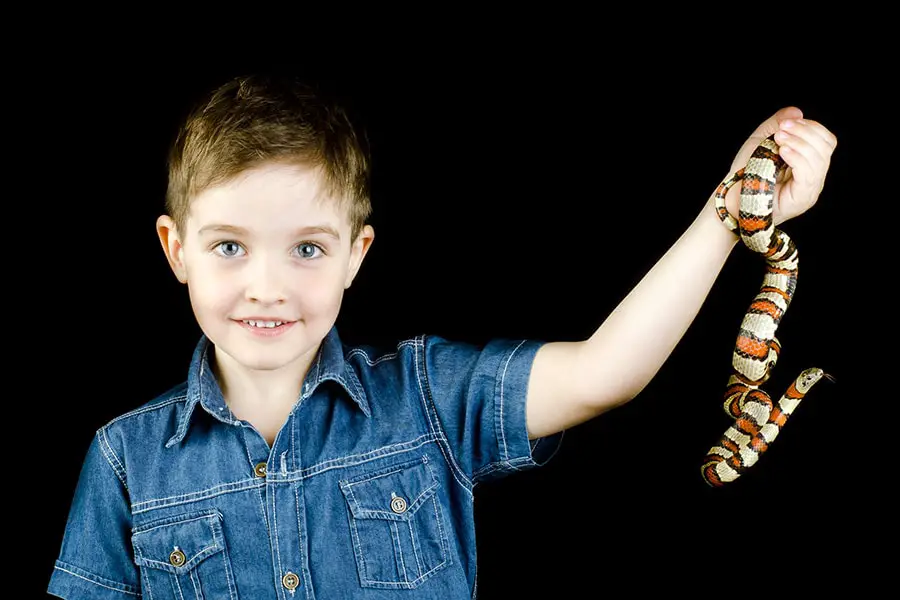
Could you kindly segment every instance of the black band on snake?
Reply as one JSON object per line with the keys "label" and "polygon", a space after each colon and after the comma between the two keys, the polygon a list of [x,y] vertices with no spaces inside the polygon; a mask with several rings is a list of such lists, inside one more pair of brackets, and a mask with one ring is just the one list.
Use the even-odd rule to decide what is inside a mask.
{"label": "black band on snake", "polygon": [[[718,216],[731,231],[739,231],[743,245],[764,257],[766,264],[762,287],[745,314],[732,355],[733,372],[728,380],[724,396],[724,410],[734,421],[705,457],[701,470],[703,478],[710,486],[718,487],[735,480],[755,463],[773,442],[790,416],[813,385],[823,377],[833,379],[819,368],[805,369],[790,386],[776,405],[759,386],[767,380],[781,350],[775,332],[793,297],[798,274],[798,252],[793,242],[785,233],[774,226],[773,211],[775,184],[786,166],[772,135],[762,141],[750,158],[747,165],[723,181],[716,190],[716,205]],[[738,179],[742,181],[739,218],[735,220],[725,208],[725,195]]]}

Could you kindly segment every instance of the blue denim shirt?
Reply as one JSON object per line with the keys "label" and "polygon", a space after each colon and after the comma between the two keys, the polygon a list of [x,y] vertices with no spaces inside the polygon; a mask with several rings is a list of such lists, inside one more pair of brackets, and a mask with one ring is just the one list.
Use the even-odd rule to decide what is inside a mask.
{"label": "blue denim shirt", "polygon": [[546,463],[555,452],[564,434],[528,441],[524,408],[528,378],[540,342],[496,340],[481,347],[426,335],[402,342],[391,352],[343,345],[335,328],[326,336],[304,382],[301,395],[271,447],[248,421],[237,419],[226,405],[209,362],[210,341],[203,336],[195,350],[186,382],[99,428],[87,451],[48,591],[60,597],[103,600],[228,599],[270,600],[385,598],[475,598],[477,589],[473,489],[476,483]]}

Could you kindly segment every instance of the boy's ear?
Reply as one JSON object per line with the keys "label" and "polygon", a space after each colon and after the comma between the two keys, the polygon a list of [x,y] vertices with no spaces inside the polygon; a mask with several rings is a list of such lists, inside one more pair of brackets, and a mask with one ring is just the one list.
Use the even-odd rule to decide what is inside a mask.
{"label": "boy's ear", "polygon": [[349,288],[353,281],[374,238],[374,228],[370,225],[365,225],[361,230],[357,237],[353,242],[351,247],[349,267],[344,287],[345,289]]}
{"label": "boy's ear", "polygon": [[186,283],[187,279],[183,258],[183,246],[178,233],[176,225],[173,219],[167,215],[162,215],[157,220],[156,225],[157,233],[169,264],[178,280],[182,283]]}

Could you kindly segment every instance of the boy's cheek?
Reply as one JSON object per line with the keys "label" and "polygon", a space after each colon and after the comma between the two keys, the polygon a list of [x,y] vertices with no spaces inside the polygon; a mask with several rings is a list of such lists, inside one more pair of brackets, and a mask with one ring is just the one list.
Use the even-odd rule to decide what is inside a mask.
{"label": "boy's cheek", "polygon": [[234,304],[234,299],[240,296],[239,291],[232,286],[222,280],[208,277],[199,277],[194,272],[188,279],[191,301],[195,306],[207,311],[213,310],[218,311],[224,310]]}

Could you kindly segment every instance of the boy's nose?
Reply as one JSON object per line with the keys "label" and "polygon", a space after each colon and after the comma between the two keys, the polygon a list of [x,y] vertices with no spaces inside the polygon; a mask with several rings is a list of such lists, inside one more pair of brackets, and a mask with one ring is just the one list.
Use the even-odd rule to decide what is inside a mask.
{"label": "boy's nose", "polygon": [[284,281],[277,267],[269,261],[257,261],[249,270],[246,286],[246,298],[253,302],[264,304],[276,304],[286,301],[285,289],[281,282]]}

